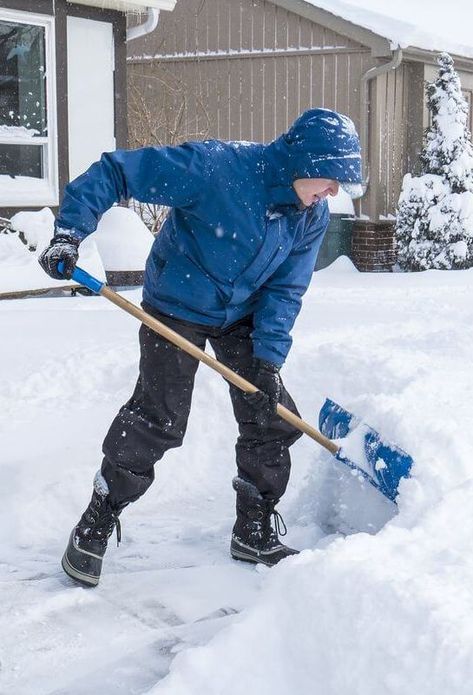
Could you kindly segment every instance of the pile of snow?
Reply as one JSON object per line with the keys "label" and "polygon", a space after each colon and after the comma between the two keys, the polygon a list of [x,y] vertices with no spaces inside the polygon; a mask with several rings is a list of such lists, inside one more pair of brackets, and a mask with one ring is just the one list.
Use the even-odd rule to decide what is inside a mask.
{"label": "pile of snow", "polygon": [[349,216],[354,216],[355,213],[353,200],[340,186],[337,196],[328,196],[327,200],[330,213],[333,214],[341,214]]}
{"label": "pile of snow", "polygon": [[319,271],[317,272],[330,273],[357,273],[359,272],[349,257],[344,255],[341,255],[335,259],[332,263]]}
{"label": "pile of snow", "polygon": [[111,207],[102,217],[96,231],[92,236],[96,244],[105,269],[109,271],[139,271],[144,269],[146,260],[149,254],[154,238],[139,216],[132,209],[121,207]]}
{"label": "pile of snow", "polygon": [[[78,284],[70,281],[52,279],[43,271],[38,262],[38,257],[42,251],[48,244],[54,233],[54,215],[48,207],[40,211],[16,213],[11,219],[11,223],[15,231],[0,234],[0,295],[21,292],[52,289],[59,287],[71,286]],[[79,259],[79,265],[100,279],[105,280],[104,270],[93,239],[88,239],[80,246]]]}
{"label": "pile of snow", "polygon": [[472,10],[470,0],[453,0],[449,4],[447,12],[443,0],[418,0],[414,3],[409,0],[398,0],[394,3],[384,3],[381,8],[379,0],[306,0],[313,5],[328,11],[356,25],[364,27],[390,40],[393,45],[403,48],[413,46],[429,50],[446,51],[459,55],[473,57],[473,43],[471,29]]}
{"label": "pile of snow", "polygon": [[[55,280],[49,277],[38,264],[38,256],[49,243],[54,233],[54,215],[48,207],[40,211],[16,213],[11,220],[14,231],[0,234],[0,294],[48,289],[76,285],[73,281]],[[105,270],[138,271],[143,270],[154,238],[141,220],[132,210],[120,207],[113,207],[103,215],[95,232],[80,244],[78,265],[101,280],[105,280]]]}
{"label": "pile of snow", "polygon": [[[70,530],[90,498],[92,480],[101,460],[101,443],[113,416],[134,388],[138,366],[138,322],[101,297],[34,299],[0,303],[2,334],[0,345],[0,581],[2,588],[0,693],[87,695],[92,692],[179,695],[286,695],[290,693],[334,695],[469,695],[473,674],[473,514],[473,430],[471,426],[473,317],[472,310],[473,270],[396,274],[336,272],[316,272],[294,332],[294,345],[282,375],[304,418],[314,424],[326,394],[365,420],[414,456],[413,477],[401,483],[398,510],[305,436],[292,449],[293,467],[290,486],[279,507],[289,528],[287,544],[307,550],[270,571],[231,561],[227,550],[234,516],[234,443],[237,433],[225,381],[202,365],[198,372],[191,416],[183,448],[171,450],[156,467],[156,482],[146,495],[122,513],[123,542],[119,548],[111,541],[100,586],[92,591],[73,586],[58,566]],[[137,304],[141,298],[137,290],[125,295]]]}

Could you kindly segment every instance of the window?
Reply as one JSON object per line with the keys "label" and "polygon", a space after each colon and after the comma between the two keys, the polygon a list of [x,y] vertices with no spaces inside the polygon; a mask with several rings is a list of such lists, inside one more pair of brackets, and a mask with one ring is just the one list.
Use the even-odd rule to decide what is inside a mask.
{"label": "window", "polygon": [[469,90],[462,89],[462,94],[465,99],[467,103],[468,109],[468,115],[467,124],[471,134],[473,132],[473,116],[472,103],[472,99],[473,91]]}
{"label": "window", "polygon": [[0,9],[0,206],[35,205],[54,205],[58,203],[57,178],[57,163],[55,135],[55,111],[54,18]]}

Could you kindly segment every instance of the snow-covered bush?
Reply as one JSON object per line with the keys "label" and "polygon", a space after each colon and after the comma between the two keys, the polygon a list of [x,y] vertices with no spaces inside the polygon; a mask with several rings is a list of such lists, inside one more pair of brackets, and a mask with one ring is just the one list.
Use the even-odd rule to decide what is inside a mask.
{"label": "snow-covered bush", "polygon": [[461,85],[451,57],[443,52],[438,58],[439,72],[437,79],[427,85],[427,100],[432,122],[426,132],[424,146],[420,156],[422,170],[419,176],[405,175],[397,211],[396,239],[399,263],[405,270],[422,270],[430,268],[447,269],[467,268],[473,265],[473,148],[467,123],[468,107],[461,91]]}

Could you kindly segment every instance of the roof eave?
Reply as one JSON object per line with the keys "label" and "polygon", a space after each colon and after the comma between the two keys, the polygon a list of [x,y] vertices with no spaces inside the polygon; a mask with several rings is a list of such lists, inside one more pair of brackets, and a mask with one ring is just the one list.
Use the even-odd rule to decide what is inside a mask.
{"label": "roof eave", "polygon": [[393,50],[390,40],[375,33],[370,30],[353,23],[326,10],[317,7],[303,0],[269,0],[274,4],[280,6],[288,11],[295,13],[309,20],[322,25],[335,32],[345,36],[352,40],[370,48],[373,57],[379,57],[390,56]]}
{"label": "roof eave", "polygon": [[174,8],[177,0],[67,0],[68,3],[72,3],[93,7],[98,7],[102,9],[115,10],[121,12],[125,12],[135,10],[140,11],[144,11],[148,8],[157,9],[167,11],[172,11]]}
{"label": "roof eave", "polygon": [[[437,59],[442,50],[432,50],[424,49],[413,46],[409,46],[403,50],[404,60],[427,63],[428,64],[437,65]],[[449,53],[453,59],[455,64],[455,68],[458,69],[473,72],[473,58],[471,58],[457,54]]]}

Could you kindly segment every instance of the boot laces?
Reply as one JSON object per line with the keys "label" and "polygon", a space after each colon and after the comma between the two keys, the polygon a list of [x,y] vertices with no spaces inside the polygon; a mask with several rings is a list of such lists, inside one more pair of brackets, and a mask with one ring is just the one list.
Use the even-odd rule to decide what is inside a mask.
{"label": "boot laces", "polygon": [[106,523],[111,523],[112,527],[110,531],[110,536],[113,532],[114,527],[116,531],[117,547],[119,547],[122,538],[121,529],[121,524],[117,510],[111,507],[109,503],[107,505],[108,508],[106,513],[105,518]]}
{"label": "boot laces", "polygon": [[273,509],[271,513],[273,517],[274,521],[274,527],[276,532],[279,536],[284,537],[287,533],[287,527],[281,514],[277,510]]}
{"label": "boot laces", "polygon": [[[116,529],[117,547],[119,546],[122,538],[121,529],[121,523],[118,515],[121,510],[117,510],[111,506],[108,500],[102,500],[97,496],[94,495],[89,506],[83,516],[93,534],[94,531],[100,535],[104,530],[106,538],[111,536],[114,528]],[[104,501],[105,503],[105,509],[101,508]]]}
{"label": "boot laces", "polygon": [[116,511],[112,510],[112,517],[115,523],[116,534],[117,542],[117,547],[119,547],[121,540],[121,523],[118,515]]}

